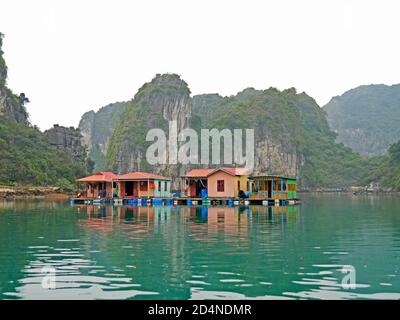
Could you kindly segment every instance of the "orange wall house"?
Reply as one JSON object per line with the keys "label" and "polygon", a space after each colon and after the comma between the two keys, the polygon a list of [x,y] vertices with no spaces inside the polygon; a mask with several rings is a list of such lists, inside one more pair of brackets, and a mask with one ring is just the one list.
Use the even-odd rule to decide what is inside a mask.
{"label": "orange wall house", "polygon": [[215,169],[195,169],[188,172],[183,178],[182,191],[189,197],[200,197],[199,190],[203,188],[207,189],[208,197],[217,198],[228,198],[237,197],[240,190],[245,192],[248,191],[248,182],[249,170],[241,168],[219,168]]}
{"label": "orange wall house", "polygon": [[182,192],[189,197],[194,198],[201,198],[201,189],[207,189],[207,176],[216,169],[194,169],[186,173],[186,175],[182,176],[182,180],[181,189]]}
{"label": "orange wall house", "polygon": [[248,179],[248,172],[247,170],[231,168],[221,168],[217,169],[210,174],[207,179],[208,191],[208,197],[224,198],[229,197],[237,197],[241,189],[245,192],[248,191],[248,187],[247,183]]}
{"label": "orange wall house", "polygon": [[118,187],[119,193],[119,197],[125,198],[148,197],[170,197],[171,179],[156,174],[143,172],[130,172],[130,173],[119,175],[116,180]]}
{"label": "orange wall house", "polygon": [[87,198],[113,198],[113,180],[118,176],[111,172],[99,172],[94,175],[75,180],[77,184],[85,186],[85,194],[82,195]]}

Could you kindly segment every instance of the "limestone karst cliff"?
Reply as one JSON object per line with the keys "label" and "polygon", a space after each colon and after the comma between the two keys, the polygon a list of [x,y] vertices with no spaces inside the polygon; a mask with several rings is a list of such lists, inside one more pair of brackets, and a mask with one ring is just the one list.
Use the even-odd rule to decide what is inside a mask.
{"label": "limestone karst cliff", "polygon": [[[330,130],[325,113],[312,98],[304,93],[297,93],[294,88],[281,91],[274,88],[264,90],[246,89],[233,96],[223,97],[218,94],[207,94],[191,97],[189,87],[178,75],[172,74],[158,75],[152,80],[141,87],[132,101],[126,102],[126,108],[120,115],[114,105],[110,105],[107,110],[111,115],[115,111],[117,115],[114,124],[116,129],[111,129],[101,137],[101,141],[109,141],[99,152],[108,154],[103,168],[120,172],[135,170],[151,171],[177,178],[190,167],[181,165],[161,165],[153,166],[147,163],[145,155],[147,147],[153,142],[145,142],[146,133],[153,128],[160,128],[168,133],[168,120],[175,120],[178,124],[178,130],[189,127],[195,129],[198,133],[202,129],[240,129],[253,128],[255,132],[255,173],[279,174],[298,177],[302,189],[314,189],[318,187],[344,187],[359,183],[364,174],[363,167],[368,167],[361,157],[342,145],[335,143],[336,135]],[[93,143],[99,136],[95,133],[94,114],[90,111],[82,118],[80,126],[90,139],[86,139],[86,144],[94,150]],[[191,168],[201,165],[190,165]]]}
{"label": "limestone karst cliff", "polygon": [[89,157],[95,161],[95,169],[98,171],[105,169],[105,159],[109,145],[109,141],[118,122],[121,115],[130,104],[132,102],[129,101],[125,102],[119,102],[110,104],[101,108],[96,112],[92,111],[86,112],[82,117],[79,124],[79,128],[83,137],[83,144],[86,146],[89,153]]}
{"label": "limestone karst cliff", "polygon": [[81,134],[80,129],[72,127],[66,127],[60,126],[57,124],[50,129],[45,131],[44,134],[49,144],[53,146],[66,152],[70,156],[71,160],[82,163],[85,163],[87,152],[86,148],[83,144],[83,137]]}
{"label": "limestone karst cliff", "polygon": [[16,121],[18,123],[28,124],[28,114],[25,107],[25,103],[28,101],[24,94],[22,93],[19,95],[14,94],[6,85],[7,77],[7,67],[3,55],[2,47],[3,41],[3,36],[0,32],[0,116],[4,117],[10,120]]}
{"label": "limestone karst cliff", "polygon": [[178,131],[189,126],[191,116],[192,102],[190,95],[190,91],[186,83],[177,74],[165,74],[158,75],[151,81],[143,85],[136,94],[130,105],[122,115],[117,125],[110,141],[110,145],[107,151],[107,163],[109,168],[119,172],[137,170],[147,170],[152,171],[173,177],[178,177],[183,171],[180,165],[163,165],[155,167],[148,164],[145,157],[147,148],[152,142],[146,142],[145,138],[148,131],[153,128],[160,128],[168,132],[168,121],[177,121]]}
{"label": "limestone karst cliff", "polygon": [[345,92],[343,95],[332,98],[330,102],[322,108],[326,111],[328,120],[332,130],[338,134],[337,141],[343,143],[355,151],[365,156],[369,156],[381,155],[387,152],[390,145],[400,139],[400,85],[364,85]]}
{"label": "limestone karst cliff", "polygon": [[51,143],[46,139],[47,135],[43,134],[37,127],[31,125],[28,120],[28,114],[24,105],[29,101],[24,94],[15,95],[7,85],[7,67],[3,58],[3,52],[1,48],[3,38],[0,33],[0,184],[54,185],[63,186],[70,184],[76,177],[84,175],[88,173],[87,167],[85,161],[76,161],[75,155],[80,159],[83,155],[80,151],[76,153],[72,151],[72,158],[67,149],[75,150],[74,143],[69,144],[69,134],[59,140],[58,133],[50,139]]}

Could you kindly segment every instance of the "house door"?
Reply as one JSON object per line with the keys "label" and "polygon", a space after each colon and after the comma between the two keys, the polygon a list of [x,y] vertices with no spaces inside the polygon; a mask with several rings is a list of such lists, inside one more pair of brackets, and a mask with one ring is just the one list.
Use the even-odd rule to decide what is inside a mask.
{"label": "house door", "polygon": [[200,182],[200,180],[196,182],[196,192],[195,197],[201,197],[202,195],[202,189],[207,189],[207,181],[205,180],[201,180]]}
{"label": "house door", "polygon": [[270,180],[267,181],[268,189],[268,198],[272,198],[272,181]]}
{"label": "house door", "polygon": [[133,181],[126,181],[125,184],[125,190],[126,196],[133,196]]}

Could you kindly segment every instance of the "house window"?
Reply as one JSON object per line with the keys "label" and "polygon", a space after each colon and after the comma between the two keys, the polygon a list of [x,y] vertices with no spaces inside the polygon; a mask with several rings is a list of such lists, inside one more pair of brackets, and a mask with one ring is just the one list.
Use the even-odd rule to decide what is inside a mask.
{"label": "house window", "polygon": [[167,192],[168,190],[168,182],[165,181],[164,184],[164,191]]}
{"label": "house window", "polygon": [[238,191],[242,190],[240,188],[240,181],[237,182]]}
{"label": "house window", "polygon": [[224,180],[217,180],[217,192],[224,192]]}
{"label": "house window", "polygon": [[161,191],[161,181],[159,181],[158,184],[158,191]]}
{"label": "house window", "polygon": [[140,191],[148,191],[148,185],[147,181],[141,181],[140,184]]}

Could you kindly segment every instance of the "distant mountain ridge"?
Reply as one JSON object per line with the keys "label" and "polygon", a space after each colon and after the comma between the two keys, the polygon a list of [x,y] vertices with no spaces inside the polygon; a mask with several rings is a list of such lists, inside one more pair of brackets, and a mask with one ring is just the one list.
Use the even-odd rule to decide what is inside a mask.
{"label": "distant mountain ridge", "polygon": [[343,143],[357,152],[365,156],[374,156],[386,153],[390,145],[394,143],[400,139],[400,84],[390,86],[381,84],[376,85],[363,85],[345,92],[343,95],[332,98],[330,102],[322,108],[327,112],[327,118],[331,128],[338,134],[337,141]]}

